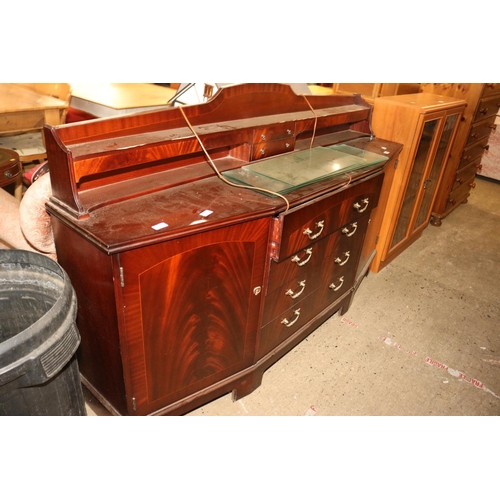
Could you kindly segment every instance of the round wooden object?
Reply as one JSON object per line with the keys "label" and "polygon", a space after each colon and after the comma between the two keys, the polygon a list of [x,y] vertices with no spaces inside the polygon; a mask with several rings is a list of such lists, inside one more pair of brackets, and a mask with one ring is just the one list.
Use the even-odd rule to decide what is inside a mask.
{"label": "round wooden object", "polygon": [[0,187],[6,186],[16,182],[21,176],[21,165],[20,161],[19,156],[15,151],[8,149],[0,148]]}

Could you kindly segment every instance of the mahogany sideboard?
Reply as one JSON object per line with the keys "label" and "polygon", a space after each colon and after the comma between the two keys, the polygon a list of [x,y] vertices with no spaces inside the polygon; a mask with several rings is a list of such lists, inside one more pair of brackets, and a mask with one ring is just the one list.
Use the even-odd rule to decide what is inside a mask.
{"label": "mahogany sideboard", "polygon": [[[242,84],[222,88],[207,103],[44,128],[53,194],[47,205],[52,220],[58,260],[70,277],[78,299],[77,325],[82,339],[77,357],[85,386],[115,415],[181,415],[230,391],[237,400],[260,386],[265,370],[336,312],[345,313],[370,265],[376,247],[368,229],[372,211],[377,205],[386,168],[394,164],[402,145],[373,137],[370,126],[372,107],[359,96],[328,96],[296,95],[289,86],[280,84]],[[329,171],[302,179],[322,162],[317,158],[338,154],[340,160],[328,163]],[[278,169],[295,178],[289,185],[273,169]]]}

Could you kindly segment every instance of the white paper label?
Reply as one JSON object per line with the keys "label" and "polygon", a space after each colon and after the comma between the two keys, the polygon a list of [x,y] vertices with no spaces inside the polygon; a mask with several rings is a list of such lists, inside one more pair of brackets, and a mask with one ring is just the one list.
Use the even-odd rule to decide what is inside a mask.
{"label": "white paper label", "polygon": [[168,225],[168,224],[164,222],[161,222],[157,224],[152,226],[152,227],[154,230],[158,230],[162,229],[169,226]]}

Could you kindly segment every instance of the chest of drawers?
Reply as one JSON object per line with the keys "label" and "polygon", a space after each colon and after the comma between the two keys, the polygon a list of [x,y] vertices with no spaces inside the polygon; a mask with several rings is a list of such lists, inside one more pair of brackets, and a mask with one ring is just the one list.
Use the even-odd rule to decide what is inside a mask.
{"label": "chest of drawers", "polygon": [[433,206],[431,223],[436,226],[440,226],[442,220],[461,204],[466,203],[471,191],[475,186],[474,180],[476,175],[481,172],[481,158],[487,153],[490,134],[496,129],[495,119],[500,107],[500,83],[485,83],[456,83],[450,84],[442,83],[422,84],[421,91],[465,100],[467,104],[457,130],[457,134],[446,164],[445,171]]}
{"label": "chest of drawers", "polygon": [[[285,198],[224,182],[208,168],[208,162],[192,134],[180,129],[179,110],[84,124],[45,128],[54,195],[47,207],[52,217],[58,259],[69,275],[78,298],[78,326],[82,339],[78,362],[85,384],[112,413],[127,415],[179,415],[231,391],[236,400],[260,386],[265,370],[336,312],[345,312],[368,267],[374,246],[365,244],[372,210],[377,206],[386,164],[396,161],[401,145],[371,138],[362,116],[369,117],[370,107],[358,98],[334,96],[310,102],[321,117],[316,120],[307,103],[281,85],[247,85],[225,88],[208,103],[191,108],[190,118],[204,117],[198,128],[216,167],[236,170],[252,163],[256,141],[281,141],[289,135],[295,152],[345,141],[362,153],[379,153],[381,160],[340,175],[329,175],[286,193]],[[268,112],[265,116],[241,117],[247,101]],[[79,194],[76,200],[65,188],[65,184]],[[230,111],[220,114],[227,101],[231,102]],[[155,131],[161,121],[165,131]],[[107,133],[100,135],[104,123]],[[218,112],[210,118],[211,108]],[[128,165],[139,162],[134,170]],[[351,111],[359,118],[353,121]]]}

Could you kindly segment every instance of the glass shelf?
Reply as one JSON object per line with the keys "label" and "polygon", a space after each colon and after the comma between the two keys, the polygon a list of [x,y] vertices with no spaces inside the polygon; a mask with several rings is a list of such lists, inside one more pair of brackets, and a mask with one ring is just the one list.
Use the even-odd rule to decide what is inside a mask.
{"label": "glass shelf", "polygon": [[223,173],[226,178],[233,182],[264,189],[275,193],[284,194],[321,180],[387,161],[387,157],[347,145],[342,144],[326,147],[317,147],[310,149],[282,155],[254,162],[233,170],[229,170]]}

